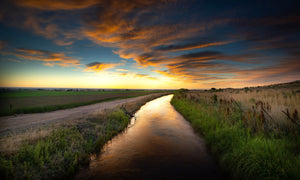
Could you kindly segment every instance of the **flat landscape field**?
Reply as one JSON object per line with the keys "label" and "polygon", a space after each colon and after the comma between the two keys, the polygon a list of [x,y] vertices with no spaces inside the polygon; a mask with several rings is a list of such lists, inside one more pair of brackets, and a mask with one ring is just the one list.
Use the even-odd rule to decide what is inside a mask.
{"label": "flat landscape field", "polygon": [[59,90],[61,91],[49,90],[16,90],[8,92],[0,92],[0,116],[24,113],[46,112],[50,111],[75,107],[90,104],[107,100],[119,99],[144,95],[154,93],[159,91],[134,90],[98,91],[84,91],[86,90],[73,91]]}
{"label": "flat landscape field", "polygon": [[35,90],[27,89],[29,90],[23,89],[19,90],[15,90],[7,91],[0,92],[0,96],[1,98],[10,97],[24,97],[43,96],[56,96],[75,95],[91,95],[98,94],[96,95],[103,94],[119,94],[126,93],[131,92],[129,93],[142,92],[150,92],[152,91],[134,90],[70,90],[72,89],[66,90],[44,90],[38,89],[40,90]]}

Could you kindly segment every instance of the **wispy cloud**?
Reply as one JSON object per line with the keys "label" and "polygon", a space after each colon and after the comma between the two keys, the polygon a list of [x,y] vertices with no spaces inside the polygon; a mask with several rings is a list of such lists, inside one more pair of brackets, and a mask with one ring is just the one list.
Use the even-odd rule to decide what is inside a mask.
{"label": "wispy cloud", "polygon": [[55,24],[44,23],[41,21],[44,21],[40,18],[33,16],[29,16],[24,23],[24,27],[28,29],[32,29],[36,34],[40,35],[49,39],[52,39],[57,38],[58,33],[58,26]]}
{"label": "wispy cloud", "polygon": [[116,71],[124,72],[128,72],[130,70],[124,69],[116,69]]}
{"label": "wispy cloud", "polygon": [[213,46],[217,46],[231,43],[231,41],[227,41],[223,42],[199,42],[184,44],[179,44],[163,46],[156,47],[152,48],[155,50],[164,51],[181,51],[195,49],[208,47]]}
{"label": "wispy cloud", "polygon": [[51,66],[57,65],[65,67],[76,66],[82,65],[81,64],[81,62],[77,59],[75,59],[60,52],[60,53],[53,52],[41,50],[27,49],[23,48],[20,48],[9,51],[0,51],[1,54],[6,55],[12,55],[18,58],[18,59],[27,60],[39,61],[44,62],[44,65]]}
{"label": "wispy cloud", "polygon": [[14,0],[14,2],[18,5],[26,7],[39,9],[44,10],[74,10],[83,9],[94,5],[99,3],[101,1],[97,0],[83,0],[85,1],[77,0],[41,0],[43,1],[37,0]]}
{"label": "wispy cloud", "polygon": [[[68,46],[73,44],[75,40],[79,40],[83,38],[80,32],[79,34],[80,28],[74,28],[72,27],[66,28],[64,21],[71,22],[77,22],[64,11],[62,11],[59,13],[53,13],[54,11],[63,10],[72,10],[72,8],[77,9],[88,7],[89,1],[76,1],[71,0],[65,1],[51,1],[47,0],[43,1],[31,0],[26,1],[20,0],[8,1],[4,0],[2,7],[0,7],[1,16],[0,21],[5,24],[23,29],[45,38],[48,39],[53,40],[54,43],[61,46]],[[51,15],[44,15],[46,11]],[[78,26],[80,23],[77,23]],[[59,10],[59,6],[61,7]]]}
{"label": "wispy cloud", "polygon": [[[203,70],[210,71],[218,66],[222,66],[227,67],[225,62],[212,62],[222,60],[232,62],[251,62],[254,54],[229,54],[218,51],[201,51],[204,48],[220,46],[229,44],[235,41],[234,39],[228,40],[215,40],[207,38],[199,38],[202,34],[206,34],[206,31],[212,28],[230,23],[234,20],[228,19],[222,20],[218,19],[210,22],[192,22],[184,23],[180,22],[170,23],[163,17],[158,18],[154,15],[149,16],[146,12],[155,12],[153,4],[157,4],[159,8],[163,8],[166,4],[161,1],[155,1],[152,3],[147,2],[143,4],[129,1],[123,1],[130,5],[126,8],[122,9],[122,4],[106,3],[104,9],[104,4],[96,13],[99,15],[95,18],[92,13],[85,17],[88,27],[82,31],[89,39],[102,46],[115,47],[120,48],[114,52],[122,58],[135,60],[138,64],[145,67],[150,66],[154,66],[158,68],[162,66],[167,67],[169,71],[163,71],[157,70],[156,72],[164,76],[178,79],[183,77],[192,81],[209,79],[217,76],[198,72]],[[183,51],[181,55],[173,56],[168,52]],[[185,51],[196,49],[200,51],[194,52],[185,53]],[[115,12],[108,11],[111,9],[119,10]],[[148,22],[142,21],[143,18],[148,20]],[[222,77],[219,74],[219,79]]]}
{"label": "wispy cloud", "polygon": [[122,74],[115,73],[116,75],[131,79],[135,79],[144,80],[142,79],[147,80],[158,80],[157,78],[150,76],[146,74],[141,74],[130,72],[126,72],[128,73],[120,73]]}
{"label": "wispy cloud", "polygon": [[105,70],[114,68],[121,65],[120,63],[103,63],[97,62],[94,62],[90,63],[86,65],[86,69],[83,71],[90,72],[98,72],[105,71]]}

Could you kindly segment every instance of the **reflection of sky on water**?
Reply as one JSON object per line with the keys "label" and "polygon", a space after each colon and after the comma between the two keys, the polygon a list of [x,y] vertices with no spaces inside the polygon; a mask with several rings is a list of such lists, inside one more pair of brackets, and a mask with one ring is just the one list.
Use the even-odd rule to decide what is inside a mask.
{"label": "reflection of sky on water", "polygon": [[169,95],[157,99],[150,102],[145,105],[135,114],[136,118],[135,124],[130,126],[125,132],[117,136],[104,146],[102,154],[91,162],[89,174],[92,178],[123,178],[127,179],[134,178],[161,178],[165,177],[174,178],[179,178],[192,177],[200,173],[202,176],[219,177],[219,173],[212,160],[207,153],[204,140],[195,134],[191,126],[180,114],[175,111],[170,102],[173,95]]}

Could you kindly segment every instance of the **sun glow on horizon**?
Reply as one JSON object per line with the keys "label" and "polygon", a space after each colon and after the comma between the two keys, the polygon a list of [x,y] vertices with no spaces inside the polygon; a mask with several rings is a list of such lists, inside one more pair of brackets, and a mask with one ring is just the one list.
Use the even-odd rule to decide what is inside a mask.
{"label": "sun glow on horizon", "polygon": [[149,76],[132,73],[119,73],[103,71],[104,72],[86,73],[81,76],[67,76],[63,77],[51,76],[38,77],[34,76],[28,77],[25,76],[20,78],[7,77],[1,82],[0,87],[32,87],[49,88],[53,87],[58,88],[101,88],[124,89],[174,89],[184,87],[186,86],[185,82],[174,79],[167,77],[154,78]]}

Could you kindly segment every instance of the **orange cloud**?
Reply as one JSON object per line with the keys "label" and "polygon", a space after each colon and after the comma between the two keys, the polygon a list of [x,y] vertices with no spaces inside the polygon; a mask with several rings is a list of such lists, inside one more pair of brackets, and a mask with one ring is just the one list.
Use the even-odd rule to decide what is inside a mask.
{"label": "orange cloud", "polygon": [[80,61],[69,56],[67,56],[63,53],[58,53],[40,50],[26,49],[20,48],[12,51],[0,51],[1,54],[6,55],[13,55],[19,58],[20,59],[31,60],[45,62],[47,62],[43,64],[49,66],[57,65],[67,67],[72,66],[76,66],[81,65]]}
{"label": "orange cloud", "polygon": [[48,63],[43,63],[43,65],[52,67],[56,64],[52,63],[46,62]]}
{"label": "orange cloud", "polygon": [[155,72],[167,77],[171,78],[175,78],[179,77],[166,71],[155,70],[152,72]]}
{"label": "orange cloud", "polygon": [[[190,73],[188,67],[183,70],[179,70],[179,68],[172,67],[167,65],[176,63],[181,63],[192,59],[204,62],[215,60],[219,57],[220,59],[229,58],[229,56],[224,57],[219,54],[212,54],[205,57],[200,55],[197,57],[180,57],[182,56],[173,57],[168,54],[168,51],[179,51],[203,48],[213,46],[218,46],[230,43],[233,41],[201,41],[198,37],[198,42],[192,39],[200,35],[199,33],[204,32],[216,25],[223,24],[230,21],[220,21],[208,23],[182,23],[182,22],[174,24],[155,23],[156,18],[159,19],[159,17],[148,17],[144,13],[152,11],[157,7],[159,8],[164,6],[166,2],[162,1],[125,1],[108,2],[100,5],[104,8],[97,12],[97,17],[93,16],[86,16],[85,19],[88,26],[81,31],[87,38],[100,45],[120,48],[112,52],[117,54],[122,58],[135,60],[140,67],[154,66],[159,68],[161,66],[166,64],[171,74],[167,75],[167,73],[159,72],[165,76],[179,79],[186,78],[192,79],[196,78],[196,73]],[[149,25],[145,24],[143,18],[147,17],[149,21]],[[243,58],[232,56],[235,60],[239,61]],[[182,45],[183,42],[191,42]]]}
{"label": "orange cloud", "polygon": [[73,10],[87,8],[96,4],[100,2],[97,0],[14,0],[14,1],[17,5],[26,7],[30,8],[34,8],[44,10]]}
{"label": "orange cloud", "polygon": [[216,42],[200,43],[194,43],[179,45],[172,45],[160,47],[153,48],[156,50],[163,51],[179,51],[190,50],[195,49],[208,47],[213,46],[217,46],[231,43],[233,41],[226,41],[224,42]]}
{"label": "orange cloud", "polygon": [[[241,75],[241,71],[247,72],[249,77],[264,79],[263,76],[255,76],[260,71],[257,65],[266,66],[261,64],[265,58],[256,54],[228,54],[217,51],[204,51],[196,52],[174,56],[170,55],[172,51],[183,51],[195,49],[199,49],[208,47],[225,45],[237,41],[235,40],[226,40],[218,41],[207,39],[198,39],[208,30],[212,28],[230,23],[237,23],[239,19],[214,19],[208,22],[187,23],[173,24],[163,23],[163,19],[159,24],[155,23],[155,17],[149,19],[151,25],[147,25],[143,21],[143,11],[147,12],[151,10],[152,6],[147,4],[142,7],[131,8],[130,6],[123,10],[120,6],[113,4],[107,4],[105,9],[101,12],[96,12],[100,15],[96,19],[91,18],[87,20],[88,27],[82,31],[88,38],[96,43],[101,45],[120,48],[113,52],[117,54],[122,58],[135,60],[137,64],[143,66],[167,67],[168,71],[154,71],[169,78],[195,82],[225,81],[229,79],[241,80],[247,80],[246,76]],[[115,12],[107,11],[111,9],[119,9]],[[132,18],[125,18],[133,14]],[[276,72],[277,76],[282,73]],[[247,70],[251,68],[253,71]],[[281,65],[281,62],[276,63]],[[270,76],[272,74],[270,69]],[[123,1],[129,3],[128,1]]]}
{"label": "orange cloud", "polygon": [[140,74],[129,72],[127,73],[120,73],[122,74],[114,73],[114,74],[118,76],[124,77],[129,79],[133,79],[137,80],[135,79],[144,80],[142,79],[147,80],[158,80],[158,79],[145,74]]}
{"label": "orange cloud", "polygon": [[94,62],[86,65],[86,69],[83,71],[90,72],[99,72],[104,71],[108,69],[112,69],[113,68],[121,65],[120,63],[116,64],[118,63],[106,63]]}
{"label": "orange cloud", "polygon": [[55,41],[54,39],[55,44],[62,46],[68,46],[73,44],[75,42],[73,41],[67,41],[69,40],[65,41],[60,39],[56,39]]}
{"label": "orange cloud", "polygon": [[124,69],[116,69],[116,71],[124,72],[128,72],[130,70]]}

